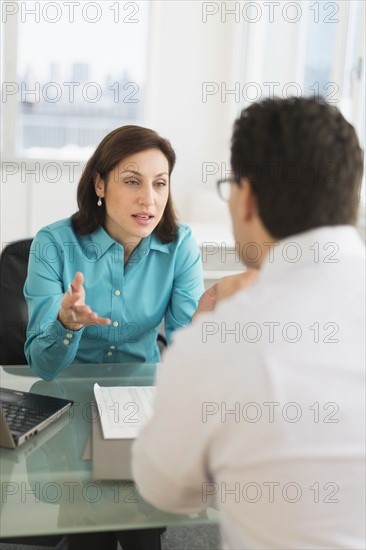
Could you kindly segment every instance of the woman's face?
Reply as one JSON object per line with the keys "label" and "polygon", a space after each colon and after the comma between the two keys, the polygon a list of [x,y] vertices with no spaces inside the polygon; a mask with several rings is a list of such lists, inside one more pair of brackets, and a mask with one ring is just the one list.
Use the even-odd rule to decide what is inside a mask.
{"label": "woman's face", "polygon": [[133,247],[137,245],[142,238],[149,236],[156,227],[161,219],[166,206],[169,194],[169,166],[167,158],[159,149],[151,149],[125,157],[107,176],[107,185],[99,176],[95,182],[95,188],[97,195],[104,199],[106,211],[105,228],[110,236],[125,246],[129,244]]}

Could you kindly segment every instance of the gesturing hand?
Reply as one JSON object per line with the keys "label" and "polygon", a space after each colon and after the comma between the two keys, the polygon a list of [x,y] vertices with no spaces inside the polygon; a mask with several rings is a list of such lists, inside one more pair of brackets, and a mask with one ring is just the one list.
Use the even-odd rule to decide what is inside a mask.
{"label": "gesturing hand", "polygon": [[218,282],[211,287],[206,290],[202,295],[199,301],[197,309],[192,318],[192,321],[201,313],[213,310],[215,306],[217,298],[217,294]]}
{"label": "gesturing hand", "polygon": [[243,289],[253,284],[257,279],[260,272],[256,269],[247,269],[247,271],[233,275],[224,277],[204,292],[200,299],[197,309],[192,318],[193,322],[200,313],[214,310],[217,303],[222,300],[227,298],[238,291]]}
{"label": "gesturing hand", "polygon": [[103,325],[107,325],[111,322],[109,318],[105,318],[99,317],[97,313],[92,311],[90,307],[85,304],[85,290],[83,285],[84,281],[83,273],[77,272],[68,290],[64,295],[61,302],[61,308],[57,317],[64,327],[70,330],[78,330],[85,325],[94,324]]}
{"label": "gesturing hand", "polygon": [[255,283],[259,275],[259,269],[247,269],[246,271],[241,273],[229,276],[224,277],[218,282],[217,295],[217,302],[218,302],[229,297],[233,294],[250,286]]}

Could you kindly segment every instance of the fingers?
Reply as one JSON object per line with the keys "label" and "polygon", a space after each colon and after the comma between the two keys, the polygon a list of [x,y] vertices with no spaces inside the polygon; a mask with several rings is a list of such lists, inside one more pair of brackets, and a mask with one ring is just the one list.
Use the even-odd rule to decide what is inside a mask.
{"label": "fingers", "polygon": [[71,284],[72,292],[75,293],[81,292],[83,290],[84,278],[83,273],[81,272],[77,272],[75,275],[73,282]]}
{"label": "fingers", "polygon": [[60,306],[64,309],[68,309],[73,307],[77,304],[85,304],[85,291],[83,286],[84,280],[83,273],[77,272],[72,282],[69,286],[67,292],[65,293]]}
{"label": "fingers", "polygon": [[91,324],[106,325],[110,324],[110,319],[101,317],[95,312],[93,312],[89,306],[85,304],[84,276],[82,272],[77,272],[72,282],[62,298],[60,311],[58,317],[62,324],[66,327],[75,330],[79,330],[82,326]]}
{"label": "fingers", "polygon": [[109,325],[112,321],[108,318],[99,317],[97,313],[92,311],[90,307],[86,305],[80,305],[73,308],[75,315],[75,322],[79,324],[86,325],[92,324],[105,325]]}
{"label": "fingers", "polygon": [[80,293],[76,293],[70,294],[69,290],[63,296],[61,303],[61,307],[66,310],[74,307],[77,302],[80,301]]}
{"label": "fingers", "polygon": [[218,288],[218,283],[215,283],[215,284],[207,289],[206,292],[208,296],[215,298],[217,294]]}
{"label": "fingers", "polygon": [[249,269],[242,273],[237,274],[225,277],[219,281],[218,286],[217,300],[218,302],[224,299],[228,298],[240,290],[242,290],[250,286],[257,280],[259,273],[258,269]]}
{"label": "fingers", "polygon": [[69,322],[78,323],[76,324],[83,325],[93,324],[104,325],[109,325],[111,321],[109,318],[105,318],[101,317],[87,305],[83,304],[81,305],[74,305],[68,308],[62,308]]}
{"label": "fingers", "polygon": [[97,313],[92,311],[90,307],[86,305],[80,305],[64,309],[62,307],[59,313],[58,318],[63,325],[67,328],[71,330],[77,330],[81,329],[84,325],[109,325],[112,321],[108,318],[99,317]]}
{"label": "fingers", "polygon": [[215,308],[218,285],[216,282],[213,286],[208,288],[202,295],[199,301],[196,311],[192,317],[193,322],[199,314],[205,312],[211,311]]}
{"label": "fingers", "polygon": [[199,303],[199,309],[202,311],[208,311],[212,310],[214,305],[216,301],[217,291],[218,286],[216,284],[206,290],[201,297]]}

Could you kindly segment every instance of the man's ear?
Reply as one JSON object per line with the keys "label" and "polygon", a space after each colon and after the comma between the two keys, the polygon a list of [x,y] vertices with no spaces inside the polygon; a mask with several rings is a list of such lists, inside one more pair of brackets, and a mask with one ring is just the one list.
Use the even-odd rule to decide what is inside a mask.
{"label": "man's ear", "polygon": [[242,178],[240,182],[241,195],[240,200],[241,206],[241,217],[242,221],[246,222],[250,221],[257,212],[256,203],[256,199],[253,190],[251,182],[246,178]]}
{"label": "man's ear", "polygon": [[95,172],[95,173],[93,176],[95,190],[96,194],[102,198],[104,197],[105,193],[105,186],[104,181],[101,177],[99,173]]}

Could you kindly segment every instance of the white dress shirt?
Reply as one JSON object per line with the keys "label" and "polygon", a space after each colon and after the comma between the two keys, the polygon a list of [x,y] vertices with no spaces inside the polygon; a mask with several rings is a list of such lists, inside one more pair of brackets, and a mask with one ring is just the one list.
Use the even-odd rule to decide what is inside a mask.
{"label": "white dress shirt", "polygon": [[133,472],[142,496],[159,508],[175,513],[192,513],[213,505],[219,508],[223,548],[231,549],[365,549],[365,481],[364,458],[365,447],[364,372],[365,333],[365,246],[352,226],[322,227],[279,242],[265,258],[256,284],[219,303],[214,312],[203,314],[189,327],[180,331],[159,369],[153,418],[135,443],[133,453]]}

